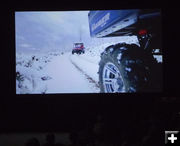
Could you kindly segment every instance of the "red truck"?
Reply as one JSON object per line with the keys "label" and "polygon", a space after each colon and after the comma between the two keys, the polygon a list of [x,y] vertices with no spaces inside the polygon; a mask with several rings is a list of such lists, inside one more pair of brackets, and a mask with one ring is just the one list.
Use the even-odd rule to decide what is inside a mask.
{"label": "red truck", "polygon": [[79,54],[83,53],[84,55],[85,51],[85,48],[83,43],[74,43],[73,50],[72,49],[72,54],[76,53]]}

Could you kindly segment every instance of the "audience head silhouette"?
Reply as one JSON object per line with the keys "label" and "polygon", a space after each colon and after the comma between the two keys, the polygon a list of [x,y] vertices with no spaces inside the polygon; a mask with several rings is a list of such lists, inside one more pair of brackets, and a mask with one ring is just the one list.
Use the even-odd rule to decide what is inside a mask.
{"label": "audience head silhouette", "polygon": [[48,134],[46,137],[46,142],[50,144],[54,144],[55,142],[55,135],[53,134]]}
{"label": "audience head silhouette", "polygon": [[40,146],[40,144],[37,138],[33,138],[29,139],[26,143],[25,146]]}

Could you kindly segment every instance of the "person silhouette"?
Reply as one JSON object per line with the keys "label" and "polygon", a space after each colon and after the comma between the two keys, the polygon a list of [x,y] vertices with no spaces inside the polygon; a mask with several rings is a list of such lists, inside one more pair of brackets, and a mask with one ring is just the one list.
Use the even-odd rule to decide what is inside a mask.
{"label": "person silhouette", "polygon": [[25,146],[40,146],[40,143],[38,139],[36,138],[32,138],[28,140],[25,144]]}
{"label": "person silhouette", "polygon": [[54,146],[55,144],[55,135],[53,134],[47,134],[46,137],[46,143],[42,146]]}
{"label": "person silhouette", "polygon": [[78,144],[78,134],[76,132],[72,132],[70,135],[70,140],[72,144],[72,146],[77,146]]}

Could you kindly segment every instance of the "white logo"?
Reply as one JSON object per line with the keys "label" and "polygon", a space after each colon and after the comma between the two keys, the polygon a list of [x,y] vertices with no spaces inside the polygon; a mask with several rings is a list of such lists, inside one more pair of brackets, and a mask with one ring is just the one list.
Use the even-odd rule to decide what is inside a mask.
{"label": "white logo", "polygon": [[171,140],[171,143],[174,143],[175,140],[177,140],[177,137],[174,137],[174,134],[171,134],[171,137],[168,137],[168,140]]}
{"label": "white logo", "polygon": [[177,139],[179,138],[174,135],[179,133],[179,131],[165,131],[165,144],[167,144],[169,140],[171,143],[172,144],[174,144],[176,140],[179,140]]}
{"label": "white logo", "polygon": [[103,18],[102,16],[102,20],[101,18],[97,23],[93,24],[92,23],[92,28],[91,28],[93,32],[97,27],[101,26],[102,28],[107,22],[110,18],[110,13],[107,13]]}

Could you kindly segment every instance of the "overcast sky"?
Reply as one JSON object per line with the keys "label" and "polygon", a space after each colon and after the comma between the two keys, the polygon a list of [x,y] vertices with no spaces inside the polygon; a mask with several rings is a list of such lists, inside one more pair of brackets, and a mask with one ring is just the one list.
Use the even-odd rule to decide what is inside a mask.
{"label": "overcast sky", "polygon": [[73,43],[80,41],[80,33],[81,35],[81,40],[84,44],[86,48],[108,42],[116,41],[117,42],[127,40],[120,37],[95,38],[91,38],[89,28],[88,15],[89,11],[28,11],[24,12],[15,12],[15,24],[16,46],[16,52],[44,52],[51,51],[71,51],[73,47]]}
{"label": "overcast sky", "polygon": [[90,11],[56,11],[58,12],[52,11],[43,11],[35,12],[27,11],[25,12],[15,12],[15,20],[16,42],[16,50],[22,52],[28,52],[32,50],[37,51],[56,50],[72,50],[73,43],[75,42],[79,42],[80,40],[80,32],[81,30],[82,38],[82,42],[83,42],[88,45],[91,41],[89,29],[88,16],[88,12]]}

